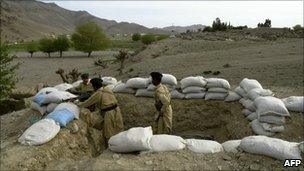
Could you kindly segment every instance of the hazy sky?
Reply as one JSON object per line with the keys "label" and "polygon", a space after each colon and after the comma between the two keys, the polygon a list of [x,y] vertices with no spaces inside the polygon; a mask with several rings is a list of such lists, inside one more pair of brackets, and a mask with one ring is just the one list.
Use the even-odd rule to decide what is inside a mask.
{"label": "hazy sky", "polygon": [[257,23],[262,22],[267,18],[271,19],[273,27],[291,27],[297,24],[303,25],[303,1],[223,1],[44,1],[47,2],[53,2],[62,7],[71,10],[84,10],[98,17],[111,20],[133,22],[149,27],[161,27],[174,25],[178,25],[182,26],[196,24],[211,25],[212,21],[217,17],[226,22],[230,21],[231,25],[247,25],[250,27],[256,27]]}

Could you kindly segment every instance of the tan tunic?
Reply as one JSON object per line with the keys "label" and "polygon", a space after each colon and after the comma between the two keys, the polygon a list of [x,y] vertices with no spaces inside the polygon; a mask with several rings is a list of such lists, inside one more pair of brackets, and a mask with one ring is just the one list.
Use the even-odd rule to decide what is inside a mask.
{"label": "tan tunic", "polygon": [[158,113],[158,115],[156,121],[156,129],[154,130],[156,134],[170,134],[172,130],[172,114],[171,99],[171,95],[168,89],[165,85],[160,84],[156,87],[155,94],[155,103],[161,103],[162,105],[161,109]]}
{"label": "tan tunic", "polygon": [[[106,88],[101,88],[98,90],[87,100],[85,102],[79,103],[79,107],[88,107],[92,105],[95,105],[95,111],[91,114],[96,115],[103,116],[103,129],[102,127],[103,132],[103,136],[107,139],[108,139],[112,136],[122,131],[123,131],[124,127],[122,117],[119,106],[114,109],[109,111],[103,112],[100,110],[105,109],[118,103],[117,99],[115,98],[114,94],[109,88],[105,87]],[[97,117],[95,116],[91,116],[89,120],[91,119],[90,123],[94,123],[93,119]]]}
{"label": "tan tunic", "polygon": [[92,93],[94,90],[92,84],[90,83],[86,84],[82,83],[80,85],[74,88],[70,89],[72,93],[82,94],[85,93],[92,94]]}

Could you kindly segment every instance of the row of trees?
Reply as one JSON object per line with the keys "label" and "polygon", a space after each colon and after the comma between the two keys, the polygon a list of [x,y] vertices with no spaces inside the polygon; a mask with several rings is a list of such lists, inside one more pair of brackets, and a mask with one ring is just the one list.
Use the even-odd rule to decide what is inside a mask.
{"label": "row of trees", "polygon": [[90,57],[93,51],[102,50],[106,49],[109,45],[110,41],[103,32],[102,30],[96,23],[90,22],[76,27],[75,33],[73,33],[71,39],[69,39],[66,35],[62,35],[55,38],[51,37],[42,38],[37,45],[37,43],[32,43],[28,44],[27,49],[28,52],[32,55],[39,50],[43,52],[48,54],[49,57],[51,57],[51,53],[55,52],[59,52],[60,53],[60,57],[62,57],[63,52],[68,50],[70,47],[74,47],[75,49],[76,50],[88,53],[88,57]]}
{"label": "row of trees", "polygon": [[142,35],[138,33],[136,33],[132,35],[132,40],[135,41],[140,41],[146,45],[151,44],[153,42],[165,39],[169,37],[169,35],[163,35],[165,34],[158,35],[150,34]]}

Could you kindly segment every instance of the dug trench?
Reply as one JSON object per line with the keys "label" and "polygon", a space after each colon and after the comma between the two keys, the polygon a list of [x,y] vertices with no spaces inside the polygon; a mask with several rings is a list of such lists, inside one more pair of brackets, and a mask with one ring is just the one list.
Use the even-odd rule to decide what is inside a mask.
{"label": "dug trench", "polygon": [[[75,162],[82,165],[76,161],[82,161],[86,160],[85,166],[98,159],[106,152],[102,141],[100,128],[88,126],[84,117],[89,111],[84,108],[81,112],[79,120],[75,120],[68,124],[67,128],[63,128],[56,137],[47,143],[40,146],[24,146],[17,142],[18,137],[29,127],[33,120],[41,118],[38,113],[30,109],[26,109],[1,116],[1,169],[7,170],[34,169],[39,169],[54,168],[54,164],[58,168],[71,169]],[[173,134],[181,136],[185,138],[202,138],[215,140],[221,143],[227,140],[239,139],[253,134],[249,125],[249,121],[241,114],[242,106],[237,102],[207,101],[200,99],[182,100],[172,99],[173,117]],[[137,97],[129,94],[116,94],[122,113],[126,130],[133,127],[144,127],[153,125],[156,111],[154,107],[154,98]],[[291,141],[303,141],[302,132],[303,114],[292,113],[291,119],[287,119],[286,130],[282,133],[274,136]]]}

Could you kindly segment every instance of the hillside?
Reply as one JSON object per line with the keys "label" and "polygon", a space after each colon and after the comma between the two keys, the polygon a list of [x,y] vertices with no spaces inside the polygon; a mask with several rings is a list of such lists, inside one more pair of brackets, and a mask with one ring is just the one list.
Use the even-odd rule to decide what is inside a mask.
{"label": "hillside", "polygon": [[199,24],[194,24],[196,25],[184,26],[170,26],[162,28],[164,30],[168,31],[172,31],[172,30],[176,32],[181,33],[186,32],[188,30],[193,31],[197,31],[198,29],[202,29],[206,26]]}
{"label": "hillside", "polygon": [[159,29],[150,29],[140,25],[133,23],[121,22],[121,23],[111,20],[102,19],[94,16],[85,11],[71,11],[60,7],[54,3],[46,3],[33,0],[23,1],[5,1],[1,0],[1,39],[11,41],[25,41],[34,40],[42,37],[46,35],[55,34],[71,34],[74,30],[76,25],[82,24],[86,22],[91,21],[95,22],[102,27],[104,31],[108,34],[127,34],[139,32],[144,33],[165,33],[167,32]]}

